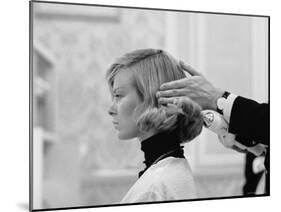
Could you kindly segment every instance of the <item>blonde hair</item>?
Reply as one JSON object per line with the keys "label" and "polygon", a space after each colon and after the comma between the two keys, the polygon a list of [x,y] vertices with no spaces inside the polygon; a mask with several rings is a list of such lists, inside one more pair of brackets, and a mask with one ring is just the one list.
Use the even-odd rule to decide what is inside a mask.
{"label": "blonde hair", "polygon": [[186,142],[191,140],[197,136],[201,132],[203,124],[203,120],[200,106],[191,100],[185,101],[181,101],[177,104],[178,109],[171,113],[171,111],[165,106],[159,105],[156,97],[156,93],[159,89],[161,84],[171,81],[181,79],[186,77],[178,62],[170,55],[163,50],[149,49],[141,49],[130,52],[119,58],[113,63],[107,71],[106,76],[111,92],[112,92],[114,81],[116,74],[125,69],[130,69],[134,74],[134,84],[143,104],[137,106],[135,113],[136,121],[140,131],[148,131],[152,129],[158,132],[172,130],[176,130],[180,138],[181,142]]}

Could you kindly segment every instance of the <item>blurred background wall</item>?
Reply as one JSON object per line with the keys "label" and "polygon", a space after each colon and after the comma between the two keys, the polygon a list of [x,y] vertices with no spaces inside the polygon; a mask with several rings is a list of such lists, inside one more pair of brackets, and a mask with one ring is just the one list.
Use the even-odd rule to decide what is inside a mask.
{"label": "blurred background wall", "polygon": [[[33,142],[33,204],[34,208],[66,207],[111,204],[118,203],[129,188],[137,179],[137,173],[143,166],[143,157],[138,140],[119,141],[107,112],[111,99],[104,76],[107,68],[116,58],[129,51],[141,48],[161,48],[194,67],[219,87],[224,88],[239,95],[254,98],[259,101],[267,101],[268,86],[267,53],[267,20],[263,18],[253,17],[146,10],[32,2],[33,24],[32,37],[33,47],[33,123],[34,127]],[[225,149],[214,134],[204,130],[201,135],[185,147],[185,154],[192,167],[200,198],[231,196],[241,195],[244,181],[244,155]]]}

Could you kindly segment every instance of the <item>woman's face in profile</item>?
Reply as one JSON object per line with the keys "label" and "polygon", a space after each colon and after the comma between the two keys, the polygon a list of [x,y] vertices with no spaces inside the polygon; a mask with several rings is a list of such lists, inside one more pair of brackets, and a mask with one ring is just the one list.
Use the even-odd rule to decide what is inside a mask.
{"label": "woman's face in profile", "polygon": [[135,86],[133,84],[133,74],[131,70],[125,69],[116,74],[113,85],[113,101],[111,106],[109,109],[109,113],[113,119],[113,123],[115,128],[118,132],[118,139],[129,139],[137,137],[139,133],[139,131],[135,121],[134,120],[134,113],[135,109],[141,102],[140,98],[137,93]]}

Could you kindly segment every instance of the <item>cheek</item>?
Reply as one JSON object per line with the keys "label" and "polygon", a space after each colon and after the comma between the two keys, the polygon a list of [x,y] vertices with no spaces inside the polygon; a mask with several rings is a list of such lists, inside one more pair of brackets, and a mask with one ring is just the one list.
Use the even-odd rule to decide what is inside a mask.
{"label": "cheek", "polygon": [[124,98],[122,102],[120,102],[119,109],[119,113],[122,118],[129,119],[133,119],[134,112],[136,107],[138,106],[137,101],[134,101],[128,98]]}

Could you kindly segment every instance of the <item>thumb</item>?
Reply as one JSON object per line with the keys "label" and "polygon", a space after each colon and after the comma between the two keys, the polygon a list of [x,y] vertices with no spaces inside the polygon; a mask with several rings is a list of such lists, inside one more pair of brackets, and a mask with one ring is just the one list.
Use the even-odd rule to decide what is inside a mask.
{"label": "thumb", "polygon": [[191,66],[184,64],[184,63],[183,61],[179,61],[180,66],[184,71],[188,73],[192,76],[203,76],[193,68]]}

